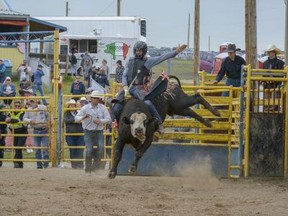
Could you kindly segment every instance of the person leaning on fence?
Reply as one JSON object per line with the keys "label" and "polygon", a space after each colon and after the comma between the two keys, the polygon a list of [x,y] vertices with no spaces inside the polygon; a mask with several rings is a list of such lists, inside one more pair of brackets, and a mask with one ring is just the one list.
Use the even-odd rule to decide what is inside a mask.
{"label": "person leaning on fence", "polygon": [[[104,139],[103,132],[105,125],[111,123],[111,118],[108,110],[106,106],[100,103],[99,102],[102,97],[99,92],[95,90],[90,94],[91,101],[90,103],[81,108],[74,120],[82,122],[82,126],[84,130],[84,141],[86,146],[85,165],[85,173],[91,173],[91,171],[95,171],[101,167],[100,160],[103,155],[104,147]],[[98,148],[92,148],[96,146]]]}
{"label": "person leaning on fence", "polygon": [[24,112],[22,108],[22,104],[20,100],[15,100],[13,104],[14,104],[14,107],[12,107],[16,110],[14,111],[9,112],[7,117],[5,121],[9,124],[9,128],[12,134],[17,136],[13,136],[13,146],[16,147],[15,151],[14,160],[14,168],[23,168],[24,164],[23,161],[17,161],[17,159],[23,160],[23,155],[22,153],[23,149],[17,149],[18,146],[19,147],[24,147],[26,142],[28,131],[27,126],[23,121]]}
{"label": "person leaning on fence", "polygon": [[[215,81],[214,79],[213,84],[219,83],[226,74],[227,78],[225,85],[227,86],[240,87],[241,85],[241,70],[242,66],[246,64],[246,61],[240,56],[236,55],[236,51],[240,49],[236,49],[236,45],[234,44],[228,44],[227,53],[228,51],[228,57],[225,58],[217,75]],[[229,92],[225,91],[227,92],[223,92],[222,96],[228,96]]]}
{"label": "person leaning on fence", "polygon": [[[268,59],[263,63],[263,69],[274,69],[283,70],[285,64],[281,59],[277,58],[277,54],[280,54],[281,52],[274,44],[270,44],[265,51],[268,55]],[[264,89],[273,89],[280,88],[281,84],[281,82],[269,81],[267,82],[262,82]],[[279,109],[278,105],[274,105],[276,106],[270,106],[268,109],[271,111],[275,110],[275,111]],[[270,98],[272,96],[270,91],[265,91],[265,96],[266,98]],[[279,98],[279,90],[278,92],[274,92],[274,96],[275,98]],[[276,77],[278,76],[274,76],[272,77]]]}
{"label": "person leaning on fence", "polygon": [[1,109],[5,108],[5,105],[4,104],[0,104],[0,124],[1,122],[0,126],[0,167],[2,167],[3,162],[1,160],[2,159],[4,158],[4,152],[5,142],[6,136],[3,136],[7,134],[7,125],[5,121],[7,116],[5,112],[1,111]]}
{"label": "person leaning on fence", "polygon": [[49,115],[47,111],[47,106],[43,105],[37,103],[37,100],[33,99],[30,99],[29,102],[30,102],[30,106],[26,111],[23,117],[23,121],[29,123],[32,128],[33,126],[33,134],[37,136],[33,136],[34,144],[37,148],[42,147],[45,149],[38,149],[36,150],[36,154],[35,156],[38,161],[36,162],[37,166],[38,169],[47,168],[48,168],[50,162],[46,161],[43,162],[39,160],[50,160],[49,159],[49,149],[48,151],[49,145],[48,131],[49,125]]}
{"label": "person leaning on fence", "polygon": [[0,59],[0,83],[3,83],[5,79],[6,65],[5,67],[4,60],[2,59]]}
{"label": "person leaning on fence", "polygon": [[[73,159],[83,159],[83,149],[77,147],[81,147],[84,146],[84,140],[83,135],[66,135],[65,139],[67,144],[70,148],[69,149],[70,155],[70,159],[72,159],[71,163],[71,167],[75,169],[83,169],[84,167],[83,161],[73,161]],[[64,121],[66,128],[66,133],[72,134],[75,133],[83,133],[83,129],[81,123],[81,122],[74,121],[77,114],[77,110],[67,110],[64,114]],[[66,104],[67,108],[76,108],[77,104],[75,100],[71,99]]]}

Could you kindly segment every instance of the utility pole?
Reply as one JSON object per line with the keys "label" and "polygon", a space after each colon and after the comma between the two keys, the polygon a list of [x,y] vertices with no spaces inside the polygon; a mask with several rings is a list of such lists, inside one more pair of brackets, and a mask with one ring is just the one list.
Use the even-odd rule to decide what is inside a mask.
{"label": "utility pole", "polygon": [[117,0],[117,16],[121,16],[121,0]]}
{"label": "utility pole", "polygon": [[188,48],[190,48],[190,12],[188,15],[188,31],[187,44]]}
{"label": "utility pole", "polygon": [[246,56],[246,60],[247,64],[251,64],[252,69],[253,68],[257,68],[258,67],[257,60],[257,35],[256,8],[256,0],[245,0],[245,44]]}
{"label": "utility pole", "polygon": [[69,5],[69,3],[70,2],[66,1],[66,17],[68,17]]}
{"label": "utility pole", "polygon": [[194,70],[193,78],[194,82],[194,85],[198,85],[199,81],[198,79],[199,63],[199,39],[200,33],[199,29],[200,23],[200,0],[195,0],[195,7],[194,11],[195,15],[194,18],[194,54],[193,52],[194,58],[193,66]]}

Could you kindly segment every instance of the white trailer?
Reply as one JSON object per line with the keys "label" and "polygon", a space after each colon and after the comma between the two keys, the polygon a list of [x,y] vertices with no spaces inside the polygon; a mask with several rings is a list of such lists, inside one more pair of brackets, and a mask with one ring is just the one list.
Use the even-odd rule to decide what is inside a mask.
{"label": "white trailer", "polygon": [[[80,65],[81,59],[81,55],[87,51],[89,52],[95,63],[95,65],[100,65],[103,59],[107,60],[110,70],[110,74],[115,74],[116,61],[122,60],[124,66],[127,59],[133,55],[133,47],[136,41],[146,41],[146,20],[140,17],[38,17],[38,19],[51,22],[66,27],[67,31],[60,34],[60,54],[71,54],[72,47],[76,47],[77,51],[76,56]],[[46,53],[53,53],[53,47],[48,45],[44,47]]]}

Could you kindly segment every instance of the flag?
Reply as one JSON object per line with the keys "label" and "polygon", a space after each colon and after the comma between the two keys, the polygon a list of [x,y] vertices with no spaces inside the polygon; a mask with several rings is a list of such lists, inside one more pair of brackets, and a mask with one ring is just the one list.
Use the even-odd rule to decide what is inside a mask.
{"label": "flag", "polygon": [[127,56],[129,50],[129,46],[125,43],[121,42],[114,42],[106,45],[106,49],[103,51],[106,53],[110,53],[113,57],[114,60],[116,60],[116,56],[123,56],[124,61],[125,60]]}
{"label": "flag", "polygon": [[92,91],[96,90],[99,91],[100,94],[105,94],[106,92],[105,88],[104,88],[98,83],[90,76],[90,88],[89,86],[88,91]]}

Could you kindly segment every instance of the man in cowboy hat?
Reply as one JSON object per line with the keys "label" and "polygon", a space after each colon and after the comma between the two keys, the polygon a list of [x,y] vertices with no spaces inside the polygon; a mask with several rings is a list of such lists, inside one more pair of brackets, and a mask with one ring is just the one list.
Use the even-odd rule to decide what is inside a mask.
{"label": "man in cowboy hat", "polygon": [[[227,79],[225,84],[226,86],[230,86],[231,85],[235,87],[239,87],[241,84],[241,67],[246,64],[245,60],[240,56],[236,55],[236,51],[240,49],[236,49],[236,45],[234,44],[228,44],[227,51],[229,56],[225,58],[217,75],[215,81],[214,79],[213,84],[216,84],[222,80],[225,74],[227,77]],[[229,92],[223,92],[223,96],[228,96]]]}
{"label": "man in cowboy hat", "polygon": [[[91,93],[90,97],[91,101],[90,103],[82,107],[76,116],[75,121],[82,122],[82,126],[84,130],[84,139],[86,147],[85,164],[85,173],[91,173],[91,171],[94,171],[99,168],[101,156],[103,155],[104,147],[104,141],[103,132],[105,124],[111,123],[111,119],[110,115],[106,106],[98,102],[104,97],[96,90]],[[97,146],[97,149],[92,147]]]}
{"label": "man in cowboy hat", "polygon": [[277,54],[281,54],[280,48],[279,50],[274,44],[269,44],[266,50],[265,50],[268,55],[268,59],[263,63],[263,69],[284,69],[284,65],[285,63],[281,60],[277,58]]}
{"label": "man in cowboy hat", "polygon": [[[284,67],[285,63],[280,59],[277,58],[277,54],[279,54],[282,52],[273,44],[269,44],[266,50],[265,49],[266,54],[267,52],[268,58],[263,64],[263,69],[280,69],[280,70],[284,69]],[[277,88],[280,88],[281,82],[275,82],[267,81],[269,82],[264,81],[266,82],[262,82],[263,87],[267,89],[271,89],[270,88],[274,89],[274,98],[279,98],[279,91],[277,91]],[[271,111],[275,110],[274,111],[278,110],[279,106],[277,105],[272,106],[266,107],[266,110]],[[265,97],[267,98],[271,98],[272,95],[270,94],[273,92],[267,91],[265,93]]]}

